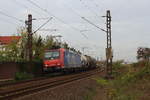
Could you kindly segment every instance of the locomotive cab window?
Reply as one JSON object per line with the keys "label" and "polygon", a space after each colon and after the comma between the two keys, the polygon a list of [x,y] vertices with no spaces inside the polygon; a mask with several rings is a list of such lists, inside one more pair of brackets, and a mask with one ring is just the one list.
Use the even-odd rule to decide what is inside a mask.
{"label": "locomotive cab window", "polygon": [[45,55],[45,59],[50,60],[54,59],[58,59],[60,55],[59,51],[49,51],[51,52],[46,52]]}

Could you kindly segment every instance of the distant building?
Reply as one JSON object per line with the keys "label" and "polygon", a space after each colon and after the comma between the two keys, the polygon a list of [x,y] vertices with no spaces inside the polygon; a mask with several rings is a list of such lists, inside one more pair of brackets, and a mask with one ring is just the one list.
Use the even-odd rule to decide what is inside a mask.
{"label": "distant building", "polygon": [[6,46],[12,43],[13,42],[17,41],[18,44],[21,38],[21,36],[0,36],[0,49],[1,51],[5,50],[5,46]]}

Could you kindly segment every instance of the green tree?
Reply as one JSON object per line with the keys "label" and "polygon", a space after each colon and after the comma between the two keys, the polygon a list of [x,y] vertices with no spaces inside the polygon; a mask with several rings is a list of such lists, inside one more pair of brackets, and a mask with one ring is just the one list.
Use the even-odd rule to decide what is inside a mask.
{"label": "green tree", "polygon": [[42,59],[44,54],[44,48],[45,50],[44,46],[44,42],[41,36],[36,36],[38,37],[34,38],[33,45],[33,55],[34,59]]}
{"label": "green tree", "polygon": [[9,61],[16,61],[20,60],[20,55],[21,51],[20,53],[20,48],[18,44],[18,40],[14,40],[16,41],[13,41],[9,44],[5,46],[4,45],[5,51],[0,51],[3,53],[0,55],[4,60]]}
{"label": "green tree", "polygon": [[[26,28],[22,27],[23,28],[18,29],[18,34],[16,35],[21,36],[21,39],[18,41],[14,41],[8,45],[6,46],[5,47],[5,51],[0,51],[0,61],[12,61],[27,60],[26,57],[27,59],[27,49],[28,45],[27,44],[28,38],[28,34]],[[54,40],[53,36],[48,36],[44,39],[39,35],[33,34],[33,41],[32,39],[33,45],[32,43],[33,49],[32,47],[33,51],[33,59],[39,59],[37,60],[42,59],[43,59],[44,54],[45,50],[48,50],[61,48],[62,45],[65,49],[69,49],[73,51],[81,53],[82,52],[78,51],[74,48],[68,47],[70,46],[66,43],[62,43]]]}

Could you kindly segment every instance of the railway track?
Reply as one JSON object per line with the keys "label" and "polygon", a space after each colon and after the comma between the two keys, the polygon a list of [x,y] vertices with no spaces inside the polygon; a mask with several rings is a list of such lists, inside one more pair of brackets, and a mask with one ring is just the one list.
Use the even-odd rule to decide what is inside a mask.
{"label": "railway track", "polygon": [[[85,72],[80,73],[67,76],[52,78],[39,81],[41,80],[38,80],[34,81],[36,82],[32,81],[31,83],[27,83],[19,85],[10,86],[10,87],[8,86],[1,90],[0,91],[0,100],[9,100],[20,97],[21,96],[23,96],[33,93],[43,90],[53,88],[51,87],[56,87],[60,85],[67,84],[65,83],[74,82],[72,81],[83,79],[89,77],[102,71],[103,70],[98,69],[94,69],[96,70],[93,70]],[[40,82],[37,82],[38,81]]]}
{"label": "railway track", "polygon": [[[57,75],[59,74],[55,75],[52,75],[46,74],[46,76],[43,76],[32,79],[25,80],[15,81],[8,81],[4,82],[6,81],[0,83],[0,88],[3,87],[14,85],[16,85],[19,84],[17,85],[24,83],[26,83],[34,81],[44,80],[49,78],[50,77],[57,77],[63,74]],[[47,75],[48,75],[48,76],[47,77]]]}
{"label": "railway track", "polygon": [[38,78],[32,79],[17,81],[19,82],[14,81],[2,82],[0,83],[0,87],[4,87],[12,85],[22,84],[22,83],[34,81],[42,79],[47,79],[45,77],[42,77]]}

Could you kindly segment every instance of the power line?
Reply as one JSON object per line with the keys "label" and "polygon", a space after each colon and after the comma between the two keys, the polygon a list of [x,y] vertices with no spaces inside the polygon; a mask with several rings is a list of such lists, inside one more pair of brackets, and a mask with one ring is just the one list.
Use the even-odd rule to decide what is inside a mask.
{"label": "power line", "polygon": [[103,29],[93,23],[84,17],[81,18],[86,21],[90,24],[94,26],[102,31],[106,32],[107,31]]}
{"label": "power line", "polygon": [[[73,12],[83,20],[82,18],[83,16],[79,14],[76,10],[71,7],[67,6],[69,5],[64,4],[65,6],[66,7],[70,9],[68,10],[71,10]],[[84,37],[88,39],[88,38],[89,37],[82,32],[88,31],[90,30],[80,30],[80,32]]]}
{"label": "power line", "polygon": [[17,23],[12,22],[5,19],[0,18],[0,22],[1,21],[14,25],[15,23],[17,26]]}
{"label": "power line", "polygon": [[49,15],[55,18],[61,22],[65,24],[67,24],[65,22],[51,13],[45,9],[41,7],[37,4],[34,2],[30,0],[26,0],[29,2],[43,11]]}
{"label": "power line", "polygon": [[21,22],[25,23],[23,22],[25,21],[18,19],[18,18],[7,14],[1,11],[0,10],[0,14],[8,17],[18,21]]}
{"label": "power line", "polygon": [[58,31],[58,29],[41,29],[38,31]]}
{"label": "power line", "polygon": [[[85,18],[86,17],[81,16],[76,10],[71,7],[70,7],[67,5],[64,6],[69,8],[69,10],[70,10],[76,14],[78,16],[85,21],[86,21],[90,24],[101,30],[106,32],[106,31],[93,23]],[[87,30],[83,30],[85,31],[80,30],[80,32],[89,31]],[[87,37],[86,34],[85,36]]]}
{"label": "power line", "polygon": [[98,14],[94,12],[96,11],[94,11],[87,5],[83,2],[82,1],[84,0],[80,0],[81,4],[83,5],[92,13],[97,17],[99,18],[101,16],[96,15]]}
{"label": "power line", "polygon": [[33,32],[35,33],[39,30],[51,20],[52,20],[53,17],[52,17],[43,24],[35,31]]}
{"label": "power line", "polygon": [[16,3],[27,9],[29,8],[25,5],[21,3],[16,0],[15,0],[11,2]]}
{"label": "power line", "polygon": [[[28,9],[29,9],[29,7],[22,3],[16,0],[15,0],[12,2],[20,5],[20,6],[25,8]],[[37,14],[41,16],[41,13],[35,10],[31,9],[29,10],[31,10]]]}
{"label": "power line", "polygon": [[82,17],[76,10],[69,6],[65,4],[63,5],[73,12],[78,16],[81,18]]}
{"label": "power line", "polygon": [[95,7],[100,9],[99,6],[95,1],[96,0],[90,0],[95,6]]}
{"label": "power line", "polygon": [[[74,30],[81,32],[80,31],[80,30],[76,28],[75,27],[70,25],[59,18],[53,14],[51,13],[47,10],[41,7],[37,4],[34,2],[30,0],[26,0],[38,8],[45,12],[51,16],[55,18],[59,21],[66,25],[67,25]],[[82,35],[86,38],[88,37],[85,37],[85,34],[84,36],[82,32]]]}
{"label": "power line", "polygon": [[[14,0],[13,3],[17,3],[15,4],[22,6],[20,7],[25,7],[23,8],[29,9],[29,7],[22,3],[16,0]],[[49,18],[47,18],[36,18],[36,20],[45,20]],[[32,11],[38,14],[38,15],[42,15],[37,11],[32,9]],[[33,26],[35,26],[34,24]],[[24,21],[23,22],[24,24]]]}
{"label": "power line", "polygon": [[47,12],[47,10],[41,7],[37,4],[34,2],[30,0],[26,0],[32,4],[45,12]]}
{"label": "power line", "polygon": [[34,18],[37,20],[46,20],[50,18],[48,17],[44,17],[46,18]]}
{"label": "power line", "polygon": [[87,40],[88,38],[84,33],[81,33]]}

